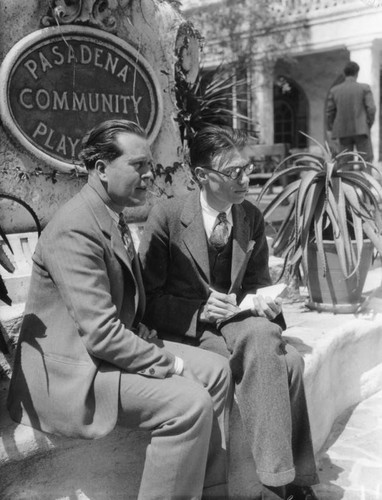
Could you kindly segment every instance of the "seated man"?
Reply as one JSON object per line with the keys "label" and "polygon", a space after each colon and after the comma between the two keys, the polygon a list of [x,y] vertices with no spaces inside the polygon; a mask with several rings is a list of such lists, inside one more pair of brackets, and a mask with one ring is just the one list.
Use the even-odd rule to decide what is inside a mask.
{"label": "seated man", "polygon": [[151,156],[148,142],[142,129],[135,123],[123,120],[111,120],[98,125],[83,140],[81,157],[88,171],[88,182],[77,195],[60,209],[43,231],[34,254],[30,289],[16,355],[8,400],[9,411],[14,420],[44,431],[73,437],[98,438],[110,432],[117,422],[128,427],[151,430],[152,438],[148,449],[138,498],[142,500],[195,499],[226,496],[226,479],[223,425],[225,401],[229,392],[231,376],[228,363],[223,357],[207,352],[202,356],[192,347],[159,340],[156,335],[140,322],[145,308],[145,298],[139,264],[128,228],[121,216],[124,207],[142,205],[146,199],[146,182],[151,179]]}
{"label": "seated man", "polygon": [[144,321],[166,338],[175,338],[181,334],[185,342],[219,353],[229,358],[234,380],[239,409],[260,479],[264,485],[262,497],[272,499],[314,500],[316,497],[310,485],[318,483],[303,384],[303,361],[297,351],[282,339],[282,329],[285,325],[281,311],[281,301],[260,296],[254,300],[253,307],[249,314],[233,316],[238,310],[237,304],[247,292],[253,292],[271,283],[268,266],[268,249],[264,229],[264,219],[259,210],[245,199],[249,187],[248,138],[240,131],[209,127],[197,133],[189,153],[194,176],[200,186],[186,198],[168,200],[154,208],[150,213],[140,247],[144,281],[148,302]]}

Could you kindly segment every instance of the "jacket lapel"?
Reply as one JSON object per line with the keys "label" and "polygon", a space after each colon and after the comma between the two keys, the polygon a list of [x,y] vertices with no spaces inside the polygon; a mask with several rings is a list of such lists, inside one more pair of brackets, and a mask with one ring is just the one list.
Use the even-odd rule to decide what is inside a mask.
{"label": "jacket lapel", "polygon": [[[110,239],[111,248],[116,256],[127,269],[132,278],[139,293],[138,307],[141,308],[145,301],[145,297],[143,285],[139,286],[140,271],[137,264],[133,270],[133,264],[128,256],[121,237],[116,226],[115,226],[103,200],[100,193],[98,193],[99,188],[96,184],[91,186],[87,183],[82,190],[82,195],[89,204],[102,232]],[[135,255],[135,260],[138,258]],[[137,278],[135,274],[137,271]]]}
{"label": "jacket lapel", "polygon": [[200,190],[196,189],[192,195],[187,198],[184,208],[181,214],[181,221],[184,227],[183,238],[184,243],[193,259],[199,268],[205,280],[209,283],[210,281],[210,275],[207,240],[204,226],[200,201]]}
{"label": "jacket lapel", "polygon": [[252,250],[255,242],[250,240],[250,222],[242,205],[233,205],[232,209],[233,227],[233,242],[232,253],[231,276],[231,289],[235,288],[235,284],[240,273],[247,260],[248,256]]}

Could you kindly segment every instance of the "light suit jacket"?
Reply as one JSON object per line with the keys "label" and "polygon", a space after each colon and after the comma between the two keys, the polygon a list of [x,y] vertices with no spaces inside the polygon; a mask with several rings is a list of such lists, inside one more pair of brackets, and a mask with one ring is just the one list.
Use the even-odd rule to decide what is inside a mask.
{"label": "light suit jacket", "polygon": [[376,108],[371,90],[369,85],[357,82],[354,77],[346,77],[344,82],[333,87],[329,93],[327,105],[327,120],[328,130],[332,130],[333,138],[351,137],[357,135],[370,135],[370,129],[374,121]]}
{"label": "light suit jacket", "polygon": [[29,294],[19,340],[8,400],[8,408],[13,419],[45,431],[76,437],[100,437],[112,430],[117,422],[120,374],[122,370],[151,377],[164,378],[174,367],[174,355],[138,337],[130,330],[142,318],[145,300],[137,257],[130,263],[118,230],[114,224],[103,200],[106,193],[101,185],[89,177],[89,183],[57,213],[43,231],[35,251]]}
{"label": "light suit jacket", "polygon": [[[200,190],[197,189],[186,198],[173,199],[157,205],[151,210],[140,245],[140,255],[142,263],[144,283],[147,299],[147,306],[144,321],[152,327],[169,334],[196,337],[201,333],[202,325],[198,323],[199,308],[206,302],[210,292],[210,272],[207,241],[200,202]],[[247,201],[232,207],[233,227],[233,242],[231,272],[231,285],[229,293],[235,293],[239,302],[245,293],[254,291],[261,287],[271,284],[268,265],[268,248],[264,228],[264,220],[260,210]],[[286,327],[281,318],[281,327]]]}

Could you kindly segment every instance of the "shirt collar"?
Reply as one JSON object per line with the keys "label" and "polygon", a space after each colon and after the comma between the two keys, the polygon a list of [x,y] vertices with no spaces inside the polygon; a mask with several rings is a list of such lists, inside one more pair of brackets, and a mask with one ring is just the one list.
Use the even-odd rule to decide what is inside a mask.
{"label": "shirt collar", "polygon": [[[200,201],[203,213],[205,213],[209,216],[214,217],[215,220],[220,212],[221,211],[218,211],[213,208],[209,205],[207,201],[204,193],[201,189],[200,196]],[[225,211],[227,218],[227,219],[232,225],[232,203],[226,211]]]}
{"label": "shirt collar", "polygon": [[[207,202],[204,194],[201,190],[200,196],[200,200],[202,211],[203,222],[205,231],[208,239],[210,237],[213,229],[215,225],[217,217],[220,212],[212,208]],[[233,225],[232,212],[232,204],[225,212],[227,216],[227,222],[228,220],[230,231]]]}

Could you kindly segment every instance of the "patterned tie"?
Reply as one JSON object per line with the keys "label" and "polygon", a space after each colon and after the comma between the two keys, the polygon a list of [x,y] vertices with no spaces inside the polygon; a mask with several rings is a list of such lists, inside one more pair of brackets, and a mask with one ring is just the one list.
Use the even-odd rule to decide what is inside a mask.
{"label": "patterned tie", "polygon": [[118,226],[124,245],[130,260],[133,260],[135,255],[134,246],[132,238],[129,227],[128,226],[125,221],[124,217],[122,213],[119,214],[119,219]]}
{"label": "patterned tie", "polygon": [[221,249],[227,244],[230,234],[230,230],[228,221],[225,212],[220,212],[217,217],[217,221],[214,227],[209,240],[210,244],[217,250]]}

